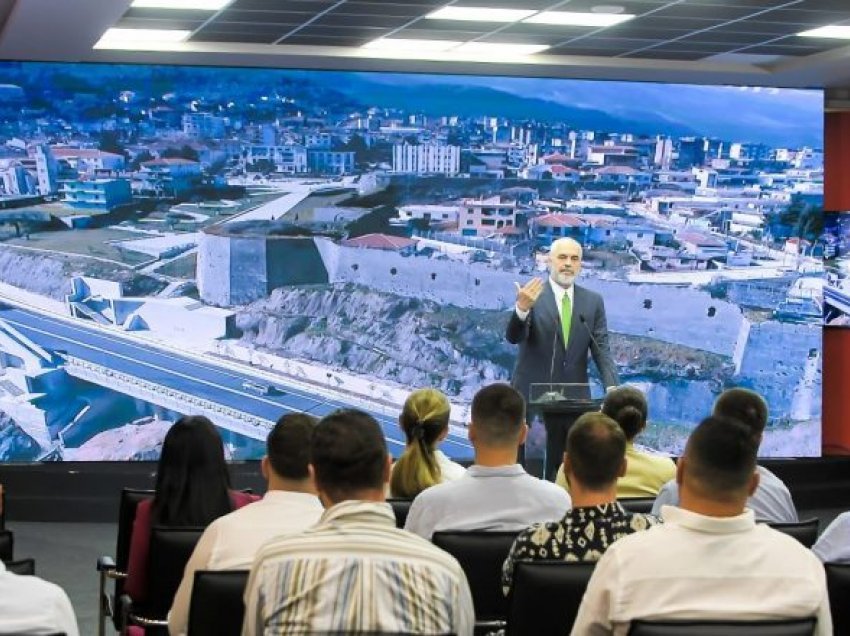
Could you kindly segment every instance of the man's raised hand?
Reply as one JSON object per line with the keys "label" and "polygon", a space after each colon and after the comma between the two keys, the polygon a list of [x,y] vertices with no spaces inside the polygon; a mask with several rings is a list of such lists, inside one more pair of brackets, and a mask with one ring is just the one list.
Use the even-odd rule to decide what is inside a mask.
{"label": "man's raised hand", "polygon": [[517,290],[517,295],[516,304],[518,309],[522,311],[529,311],[534,305],[543,289],[543,280],[539,278],[534,278],[521,287],[519,283],[514,283]]}

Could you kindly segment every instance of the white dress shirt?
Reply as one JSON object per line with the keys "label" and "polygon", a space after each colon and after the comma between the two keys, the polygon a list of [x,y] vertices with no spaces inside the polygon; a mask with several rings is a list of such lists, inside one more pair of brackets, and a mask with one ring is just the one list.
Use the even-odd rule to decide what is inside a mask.
{"label": "white dress shirt", "polygon": [[667,505],[661,511],[665,524],[622,538],[609,547],[596,566],[583,599],[572,631],[573,635],[626,635],[633,619],[674,620],[680,619],[731,620],[775,620],[816,616],[816,636],[832,635],[831,619],[824,569],[815,556],[795,539],[756,522],[751,510],[730,518],[710,517]]}
{"label": "white dress shirt", "polygon": [[217,519],[210,524],[200,538],[187,565],[168,617],[170,635],[176,636],[185,634],[187,630],[194,575],[197,570],[249,569],[259,549],[270,540],[278,536],[298,533],[314,525],[324,512],[323,506],[316,495],[270,489],[261,500],[254,502]]}
{"label": "white dress shirt", "polygon": [[61,632],[69,636],[80,636],[73,608],[67,595],[60,587],[35,576],[19,575],[7,571],[4,564],[0,560],[0,633],[29,634],[35,635]]}
{"label": "white dress shirt", "polygon": [[420,493],[413,501],[405,525],[405,529],[430,540],[434,532],[444,530],[464,530],[519,531],[534,523],[561,518],[571,506],[571,500],[565,490],[552,483],[531,476],[518,464],[496,467],[470,466],[463,477],[457,480],[433,486]]}
{"label": "white dress shirt", "polygon": [[812,549],[819,559],[824,562],[850,563],[850,512],[844,512],[832,522],[818,539]]}

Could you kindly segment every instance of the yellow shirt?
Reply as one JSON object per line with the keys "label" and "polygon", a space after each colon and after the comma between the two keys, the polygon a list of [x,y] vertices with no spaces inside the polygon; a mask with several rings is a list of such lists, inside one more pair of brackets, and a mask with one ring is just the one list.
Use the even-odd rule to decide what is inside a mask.
{"label": "yellow shirt", "polygon": [[[675,478],[676,468],[675,463],[668,457],[650,454],[637,450],[632,442],[627,444],[625,457],[627,461],[626,474],[617,481],[617,498],[655,497],[664,484]],[[556,478],[556,483],[569,491],[562,464],[559,468]]]}

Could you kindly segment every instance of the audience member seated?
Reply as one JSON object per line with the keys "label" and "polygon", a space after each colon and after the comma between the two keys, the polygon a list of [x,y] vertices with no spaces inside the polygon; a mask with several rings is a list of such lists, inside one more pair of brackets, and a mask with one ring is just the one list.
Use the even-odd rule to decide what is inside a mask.
{"label": "audience member seated", "polygon": [[63,633],[67,636],[78,636],[79,632],[75,615],[70,601],[67,595],[59,586],[31,575],[19,575],[8,571],[0,560],[0,634],[40,634]]}
{"label": "audience member seated", "polygon": [[411,499],[430,486],[460,478],[465,474],[465,469],[457,463],[451,461],[436,446],[447,436],[449,429],[450,405],[445,395],[436,389],[421,389],[411,393],[405,403],[399,418],[399,424],[405,435],[407,444],[403,454],[393,466],[390,484],[390,493],[392,497]]}
{"label": "audience member seated", "polygon": [[437,530],[475,530],[518,531],[533,523],[561,517],[570,506],[570,498],[563,488],[529,475],[516,461],[519,446],[525,441],[528,429],[524,419],[524,400],[516,390],[505,384],[493,384],[478,391],[473,400],[468,435],[474,449],[475,461],[463,478],[434,486],[424,491],[414,499],[404,528],[429,540]]}
{"label": "audience member seated", "polygon": [[760,475],[756,470],[757,443],[750,428],[732,419],[713,416],[702,421],[690,437],[676,470],[681,500],[680,507],[665,506],[662,511],[664,523],[649,530],[625,537],[611,545],[596,565],[571,634],[627,634],[632,620],[760,620],[817,617],[816,635],[832,634],[830,610],[823,566],[812,553],[793,538],[757,522],[753,511],[745,507],[748,497],[757,489]]}
{"label": "audience member seated", "polygon": [[535,524],[519,534],[503,567],[502,586],[506,596],[510,591],[515,563],[519,561],[547,560],[562,561],[597,561],[612,543],[625,536],[657,524],[659,520],[653,516],[625,511],[617,502],[617,480],[627,472],[627,438],[617,422],[602,413],[584,413],[569,430],[563,464],[571,486],[572,508],[558,521]]}
{"label": "audience member seated", "polygon": [[320,498],[326,509],[318,524],[300,534],[274,539],[261,548],[251,569],[244,597],[246,610],[242,636],[261,634],[399,633],[472,635],[474,614],[469,587],[461,567],[453,557],[420,538],[396,528],[392,509],[385,501],[385,490],[389,481],[391,461],[380,425],[368,414],[354,410],[340,410],[321,419],[313,434],[311,445],[311,471]]}
{"label": "audience member seated", "polygon": [[[644,394],[634,387],[622,386],[611,390],[606,395],[601,409],[603,413],[617,422],[625,434],[627,440],[626,457],[627,463],[626,472],[617,482],[617,498],[655,497],[663,485],[675,477],[675,463],[668,457],[651,453],[638,449],[634,443],[636,437],[647,427],[648,405]],[[556,483],[571,492],[571,485],[565,477],[563,464],[556,475]]]}
{"label": "audience member seated", "polygon": [[835,519],[826,529],[818,539],[812,549],[821,561],[825,563],[850,563],[850,512],[844,512]]}
{"label": "audience member seated", "polygon": [[315,488],[308,474],[309,446],[316,419],[306,414],[288,414],[280,418],[267,437],[267,453],[260,465],[264,477],[267,481],[268,489],[262,500],[243,507],[212,522],[201,537],[189,561],[169,615],[169,632],[174,636],[186,634],[195,570],[249,569],[259,548],[273,537],[300,532],[318,521],[323,511],[323,506],[316,495]]}
{"label": "audience member seated", "polygon": [[127,579],[123,590],[137,603],[145,600],[147,585],[147,566],[151,526],[206,526],[212,521],[257,499],[252,496],[230,490],[230,481],[221,438],[210,420],[202,416],[184,416],[172,425],[165,436],[158,464],[154,497],[138,504],[132,532]]}
{"label": "audience member seated", "polygon": [[[798,522],[798,516],[789,489],[776,475],[762,466],[757,467],[760,479],[758,488],[748,500],[747,507],[753,510],[757,520],[772,522]],[[716,399],[712,415],[734,419],[749,427],[758,447],[761,442],[768,419],[768,407],[764,399],[756,392],[741,388],[733,388],[725,391]],[[663,505],[679,505],[678,487],[675,480],[664,485],[657,497],[652,510],[653,514],[658,515]]]}

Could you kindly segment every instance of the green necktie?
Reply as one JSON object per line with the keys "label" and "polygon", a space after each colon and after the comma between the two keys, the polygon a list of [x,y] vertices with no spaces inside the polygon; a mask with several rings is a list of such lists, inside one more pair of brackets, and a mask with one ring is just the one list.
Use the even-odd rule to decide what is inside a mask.
{"label": "green necktie", "polygon": [[561,320],[564,345],[566,349],[568,343],[571,324],[571,302],[568,294],[564,293],[561,306]]}

